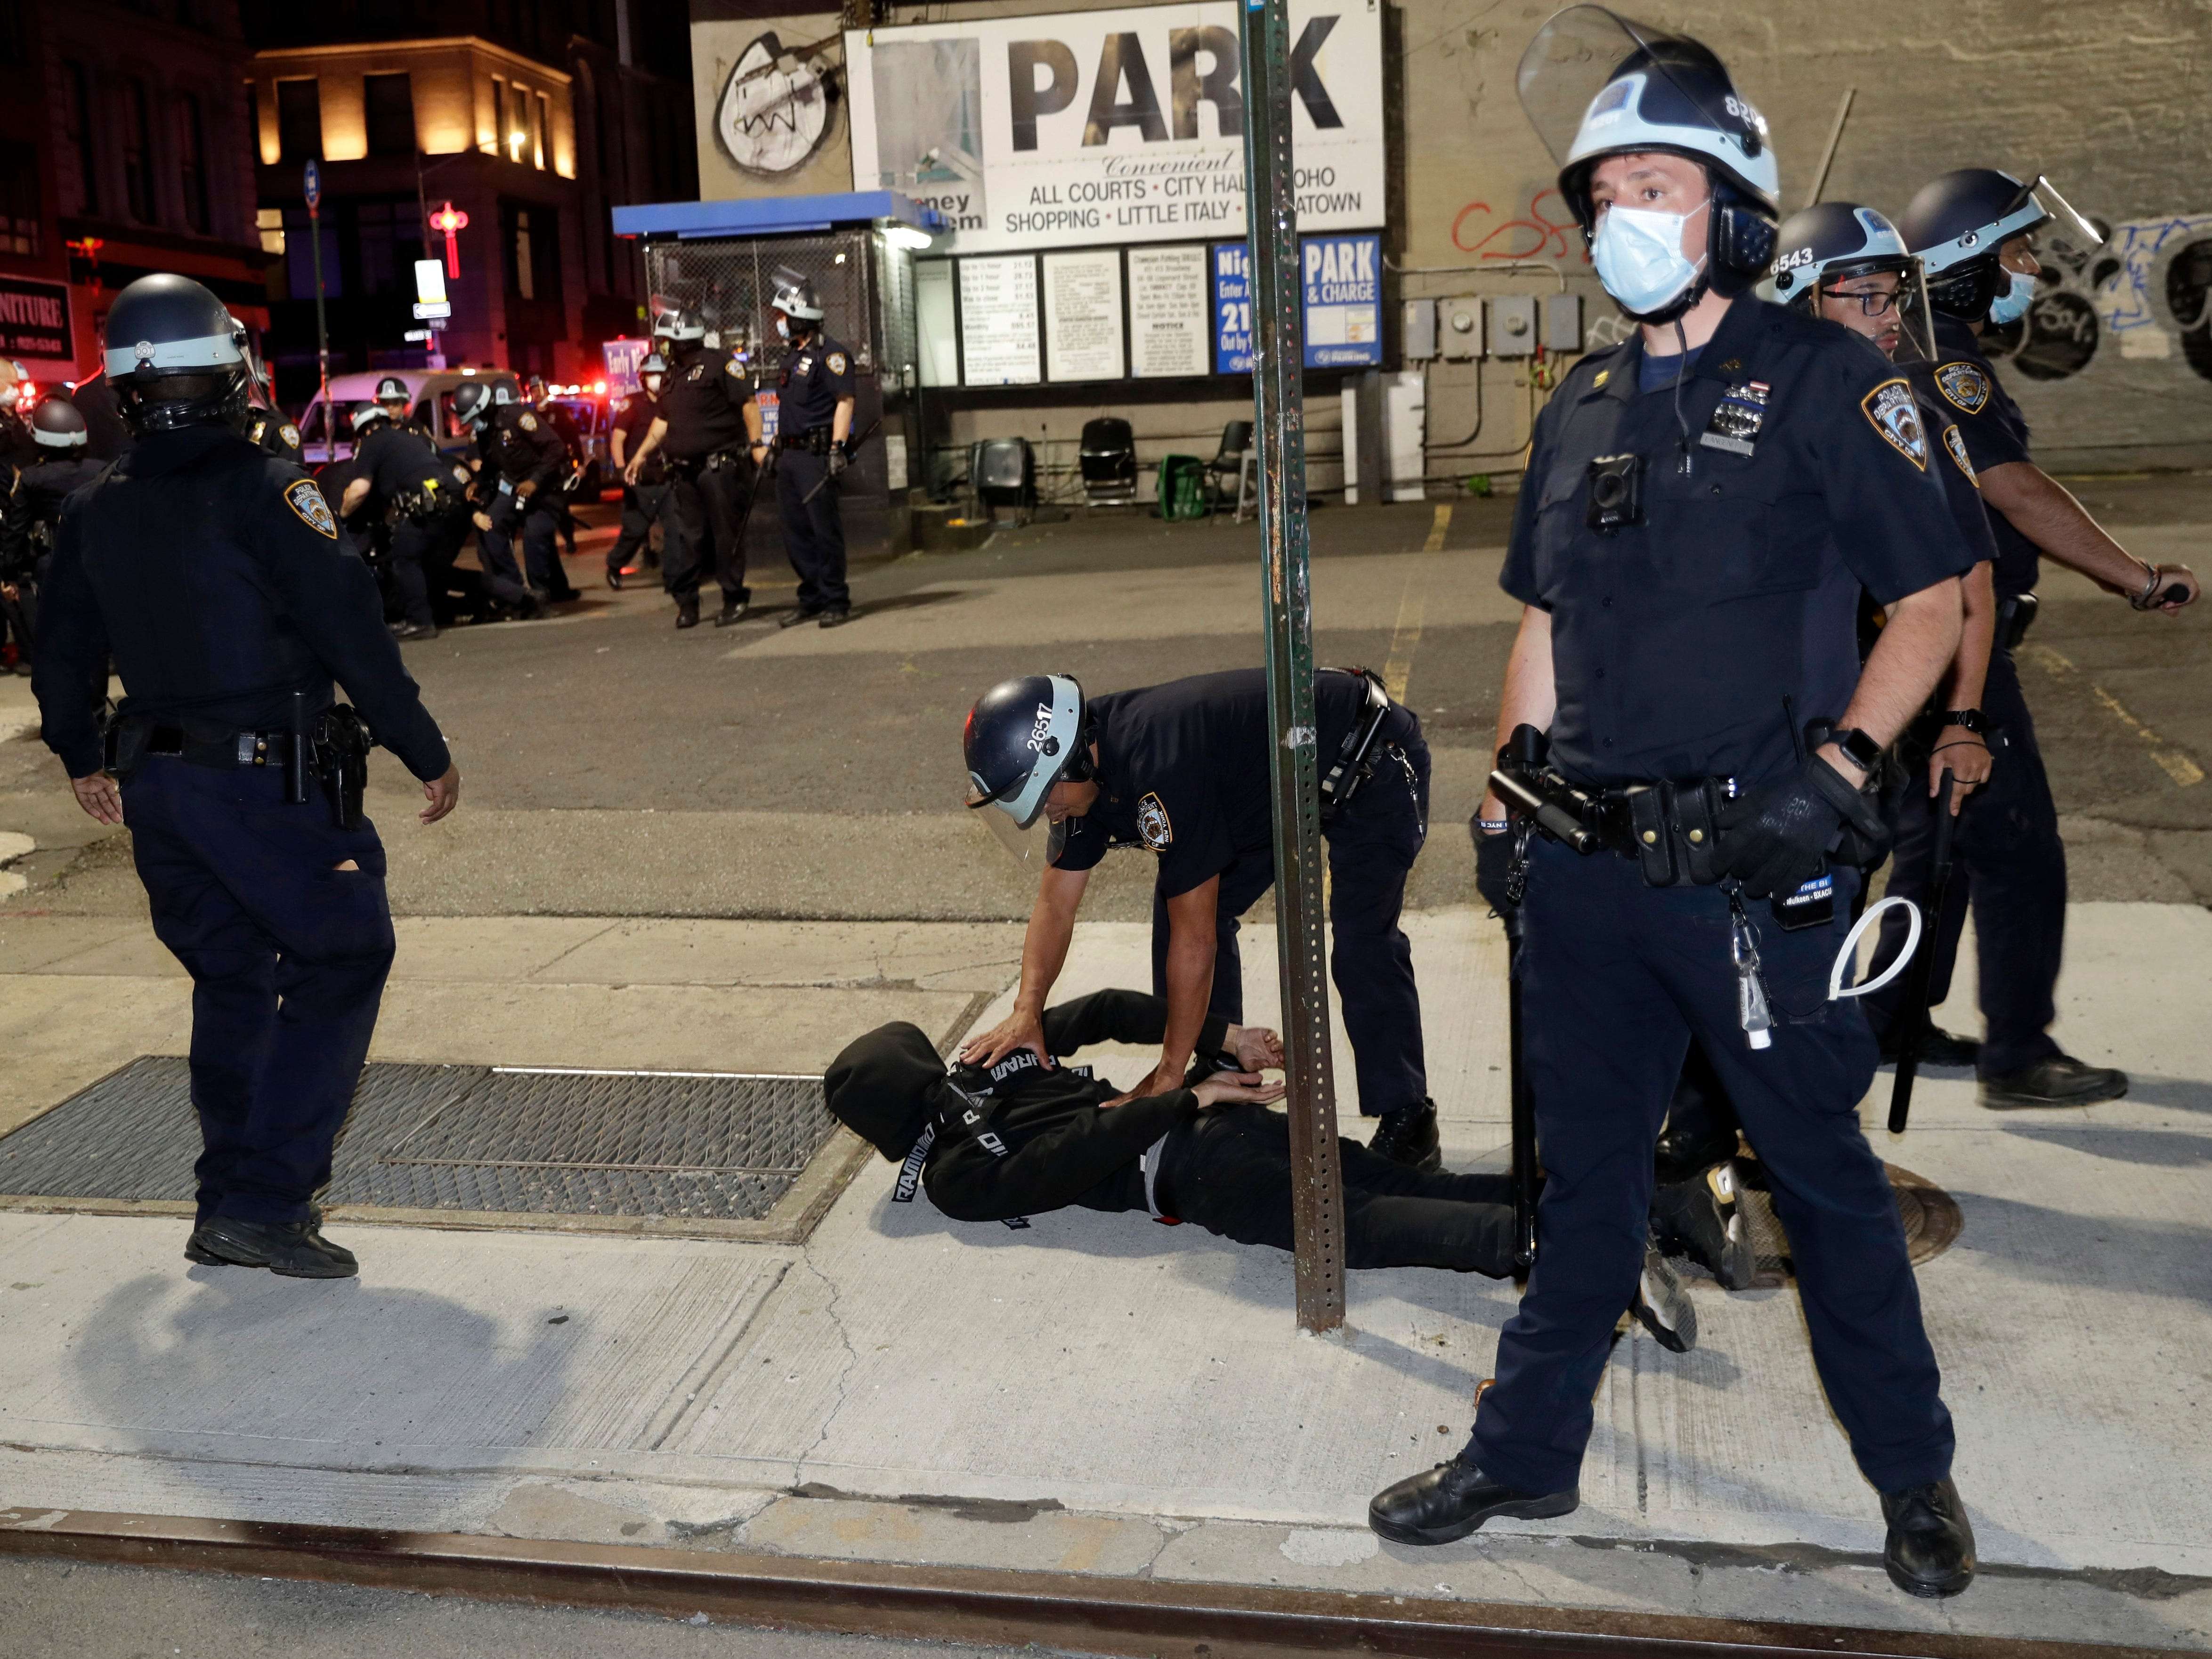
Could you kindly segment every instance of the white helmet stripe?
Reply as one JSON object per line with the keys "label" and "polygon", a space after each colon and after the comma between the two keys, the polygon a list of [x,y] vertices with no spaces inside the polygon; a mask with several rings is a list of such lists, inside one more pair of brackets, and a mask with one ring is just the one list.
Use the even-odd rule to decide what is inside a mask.
{"label": "white helmet stripe", "polygon": [[1923,251],[1920,256],[1931,276],[1971,258],[1996,254],[2011,236],[2033,228],[2051,216],[2033,197],[2018,209],[1991,224],[1963,234],[1959,237]]}
{"label": "white helmet stripe", "polygon": [[106,372],[110,377],[128,377],[143,368],[187,371],[243,364],[244,359],[233,336],[228,333],[155,344],[145,341],[110,346],[102,356]]}

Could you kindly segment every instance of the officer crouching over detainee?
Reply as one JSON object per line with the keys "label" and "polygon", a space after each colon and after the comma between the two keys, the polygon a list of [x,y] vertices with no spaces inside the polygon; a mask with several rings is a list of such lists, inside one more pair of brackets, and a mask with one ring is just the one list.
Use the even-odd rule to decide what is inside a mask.
{"label": "officer crouching over detainee", "polygon": [[[1595,1389],[1646,1238],[1655,1141],[1692,1039],[1710,1056],[1762,1160],[1792,1251],[1816,1366],[1862,1470],[1881,1496],[1890,1577],[1914,1595],[1955,1594],[1974,1571],[1972,1532],[1949,1474],[1954,1442],[1894,1200],[1856,1115],[1878,1057],[1864,1015],[1830,990],[1860,876],[1884,836],[1868,786],[1888,744],[1922,706],[1958,647],[1967,549],[1952,520],[1911,387],[1871,343],[1746,295],[1773,253],[1778,171],[1765,125],[1708,49],[1585,5],[1555,15],[1523,56],[1518,86],[1610,295],[1641,325],[1628,343],[1578,363],[1539,418],[1502,583],[1525,607],[1503,691],[1499,738],[1549,733],[1547,767],[1512,742],[1500,761],[1566,816],[1588,852],[1510,824],[1494,791],[1477,822],[1521,853],[1522,1037],[1546,1177],[1528,1290],[1504,1331],[1469,1443],[1455,1459],[1379,1493],[1370,1524],[1401,1543],[1449,1542],[1496,1516],[1556,1516],[1573,1511]],[[1889,617],[1861,672],[1854,623],[1862,586]]]}
{"label": "officer crouching over detainee", "polygon": [[[1169,1225],[1188,1221],[1239,1243],[1293,1249],[1292,1163],[1286,1117],[1266,1109],[1285,1091],[1259,1075],[1284,1060],[1278,1033],[1206,1016],[1198,1035],[1196,1064],[1174,1088],[1126,1095],[1088,1068],[1052,1063],[1094,1042],[1158,1043],[1170,1016],[1164,1000],[1127,990],[1103,990],[1045,1011],[1040,1024],[1047,1060],[1024,1047],[994,1065],[943,1064],[924,1032],[903,1021],[884,1025],[846,1047],[824,1076],[829,1110],[902,1168],[892,1201],[910,1202],[918,1185],[948,1218],[1027,1228],[1030,1216],[1073,1206],[1103,1212],[1146,1213]],[[1410,1169],[1340,1137],[1347,1267],[1423,1266],[1506,1277],[1516,1269],[1510,1176]],[[1674,1270],[1655,1247],[1648,1251],[1627,1309],[1673,1352],[1695,1345],[1695,1310]]]}
{"label": "officer crouching over detainee", "polygon": [[[1275,881],[1269,753],[1273,739],[1263,670],[1227,672],[1087,698],[1073,678],[1042,674],[1000,683],[974,705],[963,733],[970,808],[983,808],[994,833],[1040,872],[1014,1009],[1003,1023],[963,1044],[961,1059],[989,1065],[1023,1048],[1045,1056],[1041,1021],[1064,960],[1090,873],[1111,847],[1138,847],[1158,855],[1153,930],[1153,989],[1170,1006],[1159,1063],[1139,1095],[1176,1087],[1209,1012],[1235,1023],[1243,1018],[1237,921]],[[1315,676],[1324,834],[1328,844],[1332,969],[1354,1057],[1362,1115],[1381,1119],[1370,1146],[1396,1163],[1431,1169],[1440,1162],[1435,1106],[1428,1097],[1419,1006],[1408,941],[1399,926],[1406,880],[1425,839],[1431,759],[1415,714],[1389,699],[1377,676],[1326,669]]]}
{"label": "officer crouching over detainee", "polygon": [[[343,1278],[358,1271],[352,1254],[322,1238],[311,1198],[329,1179],[332,1146],[357,1083],[394,951],[381,842],[360,806],[368,746],[382,742],[423,782],[426,824],[457,805],[461,776],[383,623],[375,584],[312,478],[246,440],[248,374],[219,300],[195,281],[157,274],[125,288],[107,317],[105,372],[137,444],[64,508],[47,589],[34,688],[47,744],[64,762],[82,810],[104,824],[128,824],[155,930],[195,981],[191,1080],[205,1148],[198,1163],[198,1219],[185,1251],[194,1263],[266,1267],[289,1277]],[[111,650],[127,695],[103,739],[82,688],[100,680]],[[357,700],[368,720],[332,700],[335,678]]]}

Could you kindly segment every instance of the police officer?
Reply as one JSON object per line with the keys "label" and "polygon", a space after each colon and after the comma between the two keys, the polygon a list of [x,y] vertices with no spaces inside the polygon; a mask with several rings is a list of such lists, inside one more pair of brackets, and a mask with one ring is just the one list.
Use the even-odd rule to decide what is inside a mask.
{"label": "police officer", "polygon": [[102,464],[88,458],[88,423],[67,398],[50,392],[35,405],[29,424],[36,459],[21,469],[14,482],[4,527],[0,527],[0,599],[19,651],[16,672],[28,675],[35,647],[39,596],[49,572],[62,507],[70,495],[100,475]]}
{"label": "police officer", "polygon": [[[1907,384],[1863,339],[1747,295],[1773,253],[1778,169],[1765,126],[1707,48],[1577,6],[1548,21],[1523,58],[1519,85],[1610,295],[1639,326],[1627,343],[1577,363],[1539,417],[1502,583],[1525,606],[1502,696],[1500,738],[1525,725],[1547,735],[1550,769],[1534,777],[1580,819],[1596,851],[1530,837],[1523,867],[1522,1036],[1546,1176],[1528,1290],[1504,1331],[1469,1443],[1453,1461],[1384,1490],[1370,1504],[1370,1526],[1402,1543],[1445,1543],[1494,1518],[1571,1513],[1596,1386],[1644,1241],[1656,1137],[1692,1038],[1711,1056],[1761,1158],[1792,1252],[1820,1379],[1889,1522],[1886,1566],[1913,1594],[1954,1594],[1972,1575],[1972,1534],[1948,1474],[1954,1440],[1893,1198],[1854,1110],[1875,1073],[1876,1044],[1854,1004],[1826,997],[1859,876],[1882,827],[1863,785],[1957,650],[1962,574],[1972,563],[1930,466],[1940,466]],[[1888,615],[1862,672],[1854,621],[1862,586]],[[1478,818],[1511,835],[1494,794]]]}
{"label": "police officer", "polygon": [[525,399],[544,424],[550,428],[562,445],[566,462],[560,486],[550,497],[550,504],[556,517],[558,532],[568,557],[575,556],[577,525],[569,501],[570,489],[584,463],[586,453],[583,434],[569,409],[553,397],[550,387],[542,375],[532,374],[525,383]]}
{"label": "police officer", "polygon": [[[357,700],[378,740],[423,782],[425,823],[444,817],[458,802],[460,775],[381,621],[373,583],[313,480],[246,441],[247,374],[219,300],[189,278],[164,274],[137,279],[118,295],[108,318],[105,372],[139,441],[65,509],[46,598],[36,691],[47,742],[64,764],[81,807],[102,823],[127,823],[155,931],[195,980],[191,1095],[203,1127],[197,1221],[185,1253],[195,1263],[251,1265],[301,1278],[353,1275],[354,1256],[321,1237],[311,1197],[329,1178],[331,1148],[360,1074],[394,948],[380,842],[354,795],[367,751],[357,715],[332,705],[334,678]],[[106,768],[99,727],[78,692],[112,649],[128,693],[110,732]]]}
{"label": "police officer", "polygon": [[374,392],[374,399],[393,426],[434,445],[435,434],[425,422],[416,419],[411,412],[412,396],[405,380],[396,375],[387,375],[380,380]]}
{"label": "police officer", "polygon": [[744,533],[750,492],[766,452],[762,441],[763,422],[748,371],[737,354],[707,348],[705,321],[697,313],[680,307],[661,311],[653,323],[656,346],[668,365],[668,378],[649,426],[623,468],[624,483],[635,486],[657,455],[667,466],[668,489],[663,503],[665,589],[678,602],[678,629],[697,625],[699,587],[710,551],[723,600],[714,624],[722,628],[743,620],[750,606]]}
{"label": "police officer", "polygon": [[[1986,800],[1960,823],[1956,850],[1966,880],[1952,884],[1934,939],[1936,996],[1943,994],[1968,905],[1976,921],[1984,1036],[1979,1047],[1952,1038],[1943,1057],[1977,1066],[1982,1103],[1991,1108],[2075,1106],[2123,1096],[2126,1074],[2064,1054],[2049,1035],[2063,951],[2066,895],[2065,854],[2034,730],[2012,655],[2033,617],[2039,556],[2047,556],[2127,598],[2135,607],[2173,615],[2196,598],[2199,585],[2185,566],[2155,566],[2129,555],[2030,457],[2028,425],[1978,343],[1984,327],[2021,321],[2033,301],[2039,269],[2033,239],[2048,233],[2086,256],[2103,240],[2042,177],[2026,184],[1996,169],[1968,168],[1944,174],[1921,189],[1899,222],[1903,238],[1926,264],[1939,356],[1927,379],[1961,434],[1996,534],[1999,637],[1980,708],[1954,710],[1958,728],[1997,742],[2000,757]],[[1901,827],[1893,880],[1923,881],[1932,852],[1932,825],[1922,818]],[[1899,1017],[1902,979],[1867,1000],[1878,1027]],[[1902,940],[1885,928],[1883,957],[1893,956]]]}
{"label": "police officer", "polygon": [[246,436],[265,453],[299,465],[304,459],[300,429],[277,408],[272,386],[264,367],[250,346],[248,331],[243,321],[234,314],[228,317],[234,341],[245,363],[252,404]]}
{"label": "police officer", "polygon": [[[1273,741],[1263,670],[1212,674],[1087,698],[1074,679],[1058,674],[1007,680],[984,694],[970,712],[963,738],[972,808],[992,807],[985,821],[1041,870],[1014,1012],[963,1046],[962,1059],[987,1065],[1024,1048],[1040,1054],[1042,1013],[1066,951],[1090,873],[1111,847],[1139,847],[1158,855],[1153,934],[1153,988],[1170,1011],[1160,1058],[1140,1095],[1178,1087],[1207,1014],[1243,1023],[1237,921],[1275,881],[1269,754]],[[1406,879],[1425,838],[1431,757],[1417,718],[1364,672],[1324,670],[1315,678],[1331,881],[1332,968],[1354,1055],[1362,1114],[1380,1119],[1370,1147],[1397,1163],[1429,1169],[1440,1162],[1435,1107],[1428,1097],[1419,997],[1407,938],[1398,926]]]}
{"label": "police officer", "polygon": [[[637,556],[647,565],[659,562],[650,546],[650,530],[663,508],[667,492],[665,456],[658,452],[647,457],[636,483],[624,482],[619,536],[606,560],[607,583],[611,589],[620,589],[623,577],[639,568],[629,562]],[[641,445],[656,416],[667,373],[666,362],[655,351],[641,361],[638,373],[639,390],[624,398],[616,411],[610,434],[610,457],[618,473],[624,471],[633,447]]]}
{"label": "police officer", "polygon": [[[511,584],[528,586],[550,600],[575,596],[560,568],[556,548],[556,523],[547,493],[557,484],[565,461],[559,441],[528,407],[518,403],[507,386],[471,380],[456,390],[453,407],[475,434],[478,464],[475,517],[486,568]],[[516,562],[512,542],[520,532],[527,573]]]}
{"label": "police officer", "polygon": [[[390,569],[402,616],[392,631],[402,641],[437,637],[437,605],[447,596],[453,564],[468,535],[468,472],[394,417],[394,403],[404,412],[405,386],[393,380],[400,389],[398,399],[373,402],[355,414],[356,448],[350,479],[344,486],[339,506],[340,517],[350,520],[365,510],[374,514],[388,526]],[[527,589],[488,570],[484,584],[495,599],[527,612],[533,604]]]}
{"label": "police officer", "polygon": [[855,395],[851,353],[821,330],[825,311],[813,284],[799,273],[779,267],[772,304],[775,327],[792,349],[780,373],[777,500],[787,554],[799,579],[798,606],[778,620],[782,628],[817,620],[823,628],[838,627],[851,619],[838,481],[848,462]]}

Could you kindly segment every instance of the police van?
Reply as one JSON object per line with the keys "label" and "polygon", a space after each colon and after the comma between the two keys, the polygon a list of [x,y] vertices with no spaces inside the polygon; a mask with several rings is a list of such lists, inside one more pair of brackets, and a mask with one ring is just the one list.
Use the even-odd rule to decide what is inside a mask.
{"label": "police van", "polygon": [[434,434],[441,451],[455,454],[471,447],[473,434],[453,411],[453,393],[469,380],[479,380],[506,389],[516,401],[523,396],[517,377],[507,370],[462,370],[395,369],[348,374],[331,377],[327,404],[319,392],[298,421],[304,465],[313,468],[351,458],[354,449],[353,416],[373,400],[376,386],[386,379],[398,379],[409,387],[411,417]]}

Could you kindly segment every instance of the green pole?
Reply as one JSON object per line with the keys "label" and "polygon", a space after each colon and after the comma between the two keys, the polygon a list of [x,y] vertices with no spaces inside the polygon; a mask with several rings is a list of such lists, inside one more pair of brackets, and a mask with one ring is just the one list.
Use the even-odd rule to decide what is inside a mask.
{"label": "green pole", "polygon": [[1345,1320],[1344,1220],[1334,1097],[1322,866],[1303,401],[1303,329],[1292,157],[1289,23],[1285,0],[1246,0],[1240,28],[1244,72],[1245,167],[1267,682],[1274,744],[1271,747],[1279,952],[1292,1161],[1297,1308],[1299,1328],[1317,1333],[1340,1328]]}

